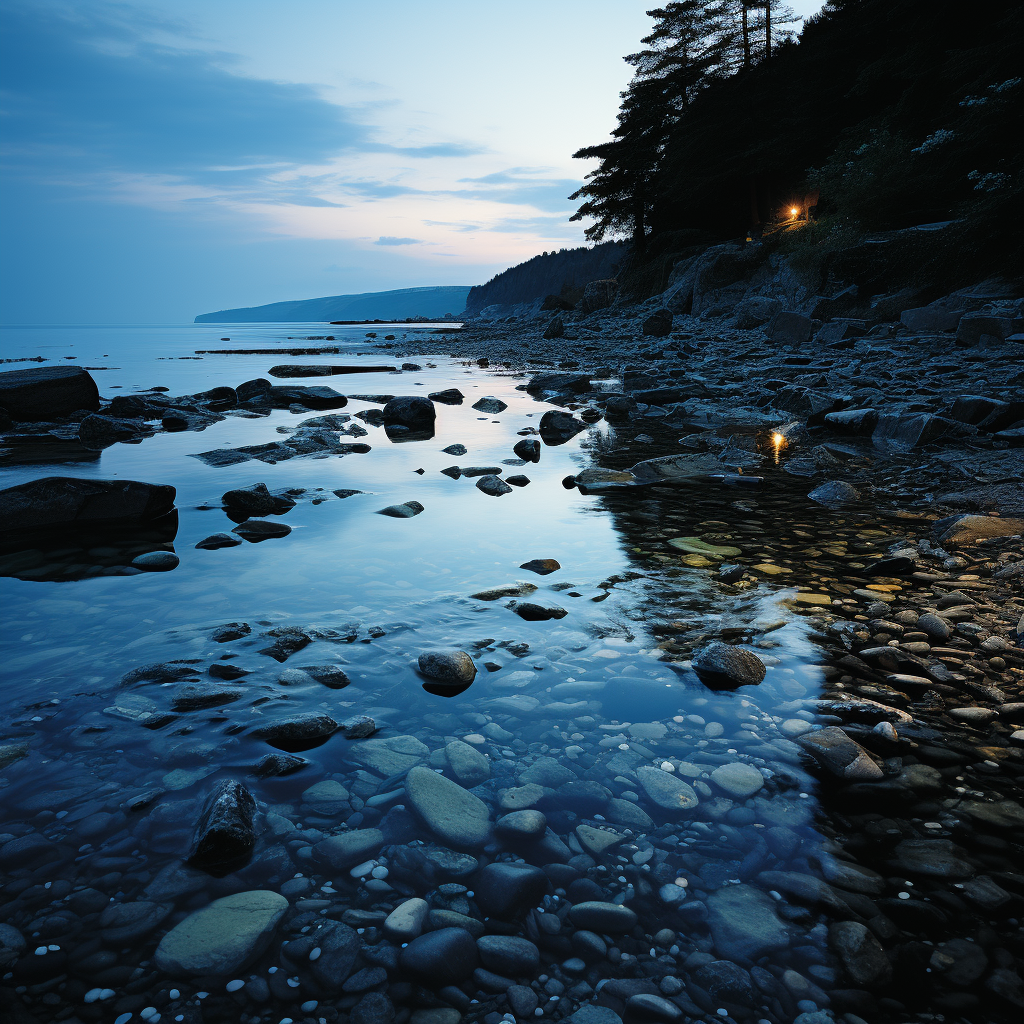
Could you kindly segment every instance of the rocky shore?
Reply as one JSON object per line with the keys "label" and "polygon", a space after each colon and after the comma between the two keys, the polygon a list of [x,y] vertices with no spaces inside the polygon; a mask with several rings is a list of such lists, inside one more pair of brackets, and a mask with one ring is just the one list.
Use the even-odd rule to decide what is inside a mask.
{"label": "rocky shore", "polygon": [[[913,306],[909,295],[834,314],[770,264],[753,276],[732,248],[681,269],[663,294],[640,306],[617,302],[612,284],[589,288],[581,310],[487,310],[459,332],[431,336],[460,358],[532,371],[520,387],[560,408],[523,423],[508,462],[523,468],[576,437],[590,462],[563,482],[600,498],[630,554],[631,572],[591,580],[586,567],[531,557],[515,581],[448,597],[482,622],[449,644],[420,645],[407,625],[272,618],[205,623],[158,638],[165,654],[95,683],[71,730],[26,742],[13,735],[57,712],[26,707],[0,745],[5,810],[0,823],[0,1007],[13,1021],[424,1024],[549,1020],[577,1023],[1014,1021],[1023,1009],[1021,918],[1024,914],[1024,496],[1021,304],[997,284]],[[273,407],[320,412],[276,445],[202,452],[206,465],[349,454],[347,432],[433,438],[435,407],[462,394],[385,395],[361,427],[342,412],[345,395],[278,387],[265,379],[178,400],[145,397],[140,424],[173,407],[193,430],[211,415],[266,416]],[[224,492],[223,509],[241,525],[271,527],[296,498],[259,485]],[[499,502],[514,501],[503,465],[450,468]],[[123,411],[97,402],[62,414],[66,429]],[[575,609],[611,600],[617,620],[588,630]],[[75,768],[41,792],[38,757]],[[167,494],[154,489],[137,508],[166,515]],[[400,520],[424,511],[412,501],[375,511]],[[488,396],[472,408],[499,417],[505,404]]]}

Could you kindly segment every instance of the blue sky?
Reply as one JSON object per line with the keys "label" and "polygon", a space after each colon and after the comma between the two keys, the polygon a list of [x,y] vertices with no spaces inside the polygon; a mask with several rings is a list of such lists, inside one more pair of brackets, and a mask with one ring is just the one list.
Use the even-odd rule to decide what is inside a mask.
{"label": "blue sky", "polygon": [[317,0],[151,0],[144,2],[7,0],[2,28],[2,317],[6,323],[186,322],[202,311],[312,296],[434,284],[473,284],[541,251],[582,243],[582,227],[568,222],[573,206],[567,199],[588,169],[570,154],[607,136],[630,70],[622,61],[649,27],[645,4],[624,0],[444,2]]}

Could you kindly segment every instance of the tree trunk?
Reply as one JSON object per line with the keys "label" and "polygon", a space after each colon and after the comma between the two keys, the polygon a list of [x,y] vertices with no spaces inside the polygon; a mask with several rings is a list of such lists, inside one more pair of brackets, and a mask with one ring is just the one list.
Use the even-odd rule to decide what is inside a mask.
{"label": "tree trunk", "polygon": [[745,68],[750,66],[750,47],[748,17],[748,12],[746,0],[741,3],[742,15],[743,60],[743,65]]}
{"label": "tree trunk", "polygon": [[766,18],[765,27],[765,60],[770,61],[771,57],[772,37],[771,14],[771,8],[772,0],[766,0],[765,5]]}

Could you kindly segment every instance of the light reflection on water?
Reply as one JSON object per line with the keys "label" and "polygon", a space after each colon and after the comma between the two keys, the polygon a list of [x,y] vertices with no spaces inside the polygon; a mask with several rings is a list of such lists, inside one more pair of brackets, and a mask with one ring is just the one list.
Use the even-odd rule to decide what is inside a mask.
{"label": "light reflection on water", "polygon": [[[315,378],[294,383],[325,384],[347,394],[422,394],[455,386],[467,396],[462,407],[438,406],[433,440],[393,445],[380,428],[369,427],[370,454],[208,467],[190,454],[282,439],[276,429],[318,414],[278,411],[260,420],[230,417],[202,431],[157,435],[137,445],[117,444],[93,462],[0,468],[0,487],[49,474],[127,478],[173,484],[177,489],[179,566],[171,572],[48,583],[2,579],[0,597],[6,607],[4,712],[11,736],[30,738],[31,755],[7,770],[9,813],[19,820],[28,795],[83,779],[117,782],[134,792],[150,787],[183,793],[189,802],[165,833],[148,831],[150,871],[182,854],[189,821],[211,778],[248,770],[268,749],[249,732],[253,724],[287,712],[326,711],[338,719],[366,713],[393,731],[410,732],[423,715],[482,711],[514,723],[537,721],[568,737],[584,717],[606,724],[669,721],[669,738],[639,745],[648,754],[684,757],[686,749],[729,757],[737,752],[684,718],[724,723],[724,742],[743,734],[744,724],[795,713],[821,689],[803,619],[791,615],[774,588],[729,595],[702,569],[639,562],[643,530],[628,521],[629,499],[608,500],[563,489],[561,479],[587,464],[587,432],[560,448],[544,447],[540,463],[505,470],[529,475],[530,485],[496,499],[480,492],[472,479],[451,480],[439,472],[448,465],[499,465],[511,456],[518,429],[537,425],[547,406],[515,388],[525,380],[441,358],[416,357],[423,370]],[[383,362],[379,349],[365,355],[181,357],[230,335],[232,347],[300,345],[304,336],[330,333],[359,352],[365,331],[309,325],[207,327],[177,328],[66,328],[5,331],[5,356],[81,354],[80,365],[121,367],[94,373],[104,396],[161,384],[174,396],[263,376],[275,362]],[[765,684],[736,693],[708,692],[685,666],[665,664],[650,622],[674,615],[701,620],[709,638],[734,627],[758,631],[786,619],[760,650],[771,666]],[[142,730],[130,714],[165,712],[174,685],[153,681],[122,688],[117,680],[141,665],[190,659],[201,675],[227,652],[246,671],[244,699],[183,716],[165,730]],[[195,549],[198,540],[234,525],[216,505],[222,492],[258,481],[270,487],[323,488],[323,504],[302,500],[280,520],[293,529],[286,538],[215,551]],[[414,666],[418,653],[435,646],[479,651],[480,671],[471,689],[451,700],[425,692]],[[246,783],[267,804],[283,805],[322,778],[345,771],[350,743],[340,734],[301,754],[313,763],[296,777]],[[477,590],[526,579],[569,613],[558,621],[526,622],[505,601],[472,600]],[[791,752],[777,818],[811,833],[813,783]],[[259,654],[269,630],[283,625],[321,633],[283,665]],[[353,682],[343,690],[277,681],[287,667],[339,663]],[[218,645],[209,638],[212,626],[248,622],[253,633],[234,644]],[[414,499],[426,508],[414,519],[398,520],[374,514],[381,507]],[[275,876],[281,865],[267,858],[246,871],[245,887]],[[518,567],[532,558],[556,558],[562,569],[538,578]],[[489,394],[509,404],[497,417],[476,412],[471,404]],[[340,500],[330,492],[339,487],[367,492]],[[470,450],[459,458],[441,451],[456,442]],[[376,406],[351,400],[345,414]],[[125,834],[116,830],[108,841],[119,849]]]}

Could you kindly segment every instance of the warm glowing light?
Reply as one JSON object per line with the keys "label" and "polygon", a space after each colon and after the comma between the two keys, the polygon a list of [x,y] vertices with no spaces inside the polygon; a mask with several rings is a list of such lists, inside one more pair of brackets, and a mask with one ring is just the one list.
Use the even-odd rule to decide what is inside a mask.
{"label": "warm glowing light", "polygon": [[799,208],[794,206],[790,208],[790,212],[791,216],[796,217],[799,212]]}
{"label": "warm glowing light", "polygon": [[773,432],[772,436],[772,440],[773,444],[777,447],[781,446],[785,440],[785,436],[778,432]]}

